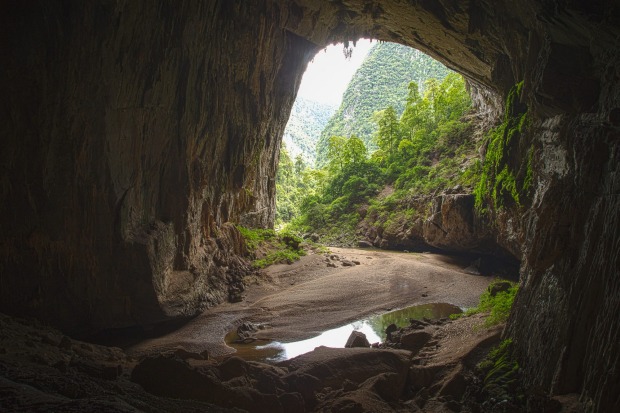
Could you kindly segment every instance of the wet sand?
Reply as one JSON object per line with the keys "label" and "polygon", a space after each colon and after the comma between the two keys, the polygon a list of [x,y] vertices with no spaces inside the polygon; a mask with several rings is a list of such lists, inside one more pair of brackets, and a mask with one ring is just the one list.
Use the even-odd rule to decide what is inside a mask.
{"label": "wet sand", "polygon": [[[291,265],[274,265],[247,279],[248,286],[244,301],[237,303],[226,303],[206,311],[179,329],[161,337],[146,340],[128,348],[127,353],[134,355],[152,354],[180,347],[193,352],[208,351],[214,358],[235,352],[224,343],[224,336],[245,320],[262,324],[266,327],[256,335],[261,338],[287,342],[311,338],[328,329],[334,328],[365,317],[412,305],[430,303],[449,303],[464,308],[475,306],[481,294],[493,278],[467,274],[463,269],[469,265],[468,261],[445,255],[395,252],[357,249],[331,248],[331,259],[322,254],[311,254]],[[343,260],[356,261],[360,265],[342,266]],[[337,267],[328,267],[328,260]]]}

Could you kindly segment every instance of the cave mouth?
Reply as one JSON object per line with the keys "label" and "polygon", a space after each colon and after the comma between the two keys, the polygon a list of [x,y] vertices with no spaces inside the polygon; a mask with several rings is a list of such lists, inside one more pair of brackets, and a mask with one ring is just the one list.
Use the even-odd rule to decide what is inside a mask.
{"label": "cave mouth", "polygon": [[[397,251],[451,253],[453,259],[485,275],[494,274],[514,280],[518,280],[519,260],[487,236],[469,239],[458,231],[475,232],[481,221],[474,207],[472,194],[479,175],[480,150],[486,144],[481,136],[485,126],[475,123],[478,108],[474,108],[465,81],[438,61],[416,49],[398,43],[376,42],[361,39],[363,46],[361,53],[349,44],[337,43],[317,53],[318,68],[311,63],[307,68],[283,136],[276,182],[276,227],[318,239],[330,246],[370,246]],[[321,96],[321,81],[326,78],[340,79],[333,65],[329,67],[325,61],[331,59],[342,65],[352,55],[359,59],[341,86],[330,83],[330,97]],[[460,198],[456,203],[460,210],[457,224],[450,222],[454,215],[442,216],[442,196]],[[432,223],[426,231],[407,235],[419,219]],[[453,239],[446,242],[436,234],[451,231]],[[428,211],[423,202],[432,202],[433,209]],[[458,225],[460,229],[453,231],[447,225]],[[410,201],[424,197],[424,201]]]}
{"label": "cave mouth", "polygon": [[[618,366],[620,318],[615,317],[620,298],[618,279],[618,150],[618,5],[609,1],[522,1],[433,2],[279,0],[259,2],[236,1],[182,2],[154,7],[150,2],[84,3],[71,7],[63,2],[42,2],[38,8],[22,2],[3,2],[1,19],[3,60],[0,88],[7,98],[3,107],[0,200],[1,309],[12,314],[37,317],[70,332],[153,324],[166,319],[192,316],[235,295],[241,284],[238,234],[226,220],[243,221],[265,227],[273,223],[274,179],[279,141],[303,67],[316,49],[332,40],[368,36],[419,46],[467,77],[477,105],[492,123],[503,117],[510,89],[522,83],[520,102],[530,106],[529,126],[537,133],[523,134],[505,151],[514,170],[531,158],[536,201],[503,210],[497,221],[502,245],[523,260],[522,285],[506,334],[513,338],[526,384],[550,394],[577,393],[591,411],[619,411],[620,379],[608,366]],[[179,300],[170,302],[160,299],[169,277],[195,282]]]}

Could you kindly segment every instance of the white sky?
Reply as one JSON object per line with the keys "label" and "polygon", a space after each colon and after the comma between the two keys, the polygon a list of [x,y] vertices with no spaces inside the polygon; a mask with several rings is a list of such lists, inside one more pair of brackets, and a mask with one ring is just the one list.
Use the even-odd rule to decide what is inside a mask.
{"label": "white sky", "polygon": [[326,50],[319,51],[312,61],[309,63],[298,92],[298,96],[301,96],[307,99],[338,106],[341,102],[342,96],[350,80],[368,53],[371,47],[374,43],[367,39],[360,39],[354,48],[352,56],[348,61],[343,54],[343,44],[329,45]]}

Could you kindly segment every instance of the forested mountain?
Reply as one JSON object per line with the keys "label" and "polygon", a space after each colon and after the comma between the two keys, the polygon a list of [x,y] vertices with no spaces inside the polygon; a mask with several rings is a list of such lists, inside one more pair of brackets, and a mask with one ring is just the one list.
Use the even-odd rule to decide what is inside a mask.
{"label": "forested mountain", "polygon": [[440,81],[450,72],[445,66],[419,51],[402,45],[384,42],[376,44],[370,51],[368,55],[350,82],[343,96],[343,101],[322,132],[317,147],[317,165],[322,166],[327,161],[327,149],[329,138],[333,136],[358,136],[372,152],[376,147],[373,138],[377,131],[377,122],[373,119],[374,113],[389,107],[393,107],[398,118],[402,113],[405,106],[409,83],[413,81],[423,89],[427,79],[434,78]]}
{"label": "forested mountain", "polygon": [[316,157],[316,145],[321,132],[326,126],[328,121],[335,111],[335,107],[325,103],[321,103],[309,100],[302,97],[297,97],[292,109],[291,114],[284,133],[283,140],[289,153],[292,158],[302,155],[304,162],[310,166],[314,165]]}
{"label": "forested mountain", "polygon": [[[358,237],[359,229],[368,228],[387,234],[414,221],[414,216],[427,208],[431,195],[457,186],[470,193],[477,187],[488,182],[484,172],[491,167],[483,166],[478,159],[477,143],[471,137],[471,124],[465,116],[471,104],[462,76],[452,72],[441,81],[432,78],[425,81],[424,93],[417,83],[412,81],[401,98],[405,106],[402,115],[398,116],[392,106],[380,110],[373,118],[378,127],[372,143],[378,148],[371,153],[365,143],[356,136],[331,136],[327,143],[326,163],[319,169],[309,169],[299,157],[292,159],[284,147],[281,154],[277,178],[276,220],[279,225],[289,223],[289,229],[301,233],[316,233],[327,243],[351,244]],[[513,187],[507,184],[497,186],[500,196]],[[422,200],[420,205],[412,203],[412,199]]]}

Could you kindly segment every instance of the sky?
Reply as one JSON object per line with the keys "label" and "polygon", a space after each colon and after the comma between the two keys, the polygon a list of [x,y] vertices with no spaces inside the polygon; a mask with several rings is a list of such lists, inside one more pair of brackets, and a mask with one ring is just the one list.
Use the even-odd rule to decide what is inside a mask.
{"label": "sky", "polygon": [[354,48],[351,59],[346,59],[343,52],[343,44],[330,45],[324,50],[319,51],[312,61],[308,65],[298,92],[298,96],[311,100],[338,106],[342,100],[342,96],[350,80],[363,61],[370,49],[377,42],[372,42],[367,39],[360,39]]}

